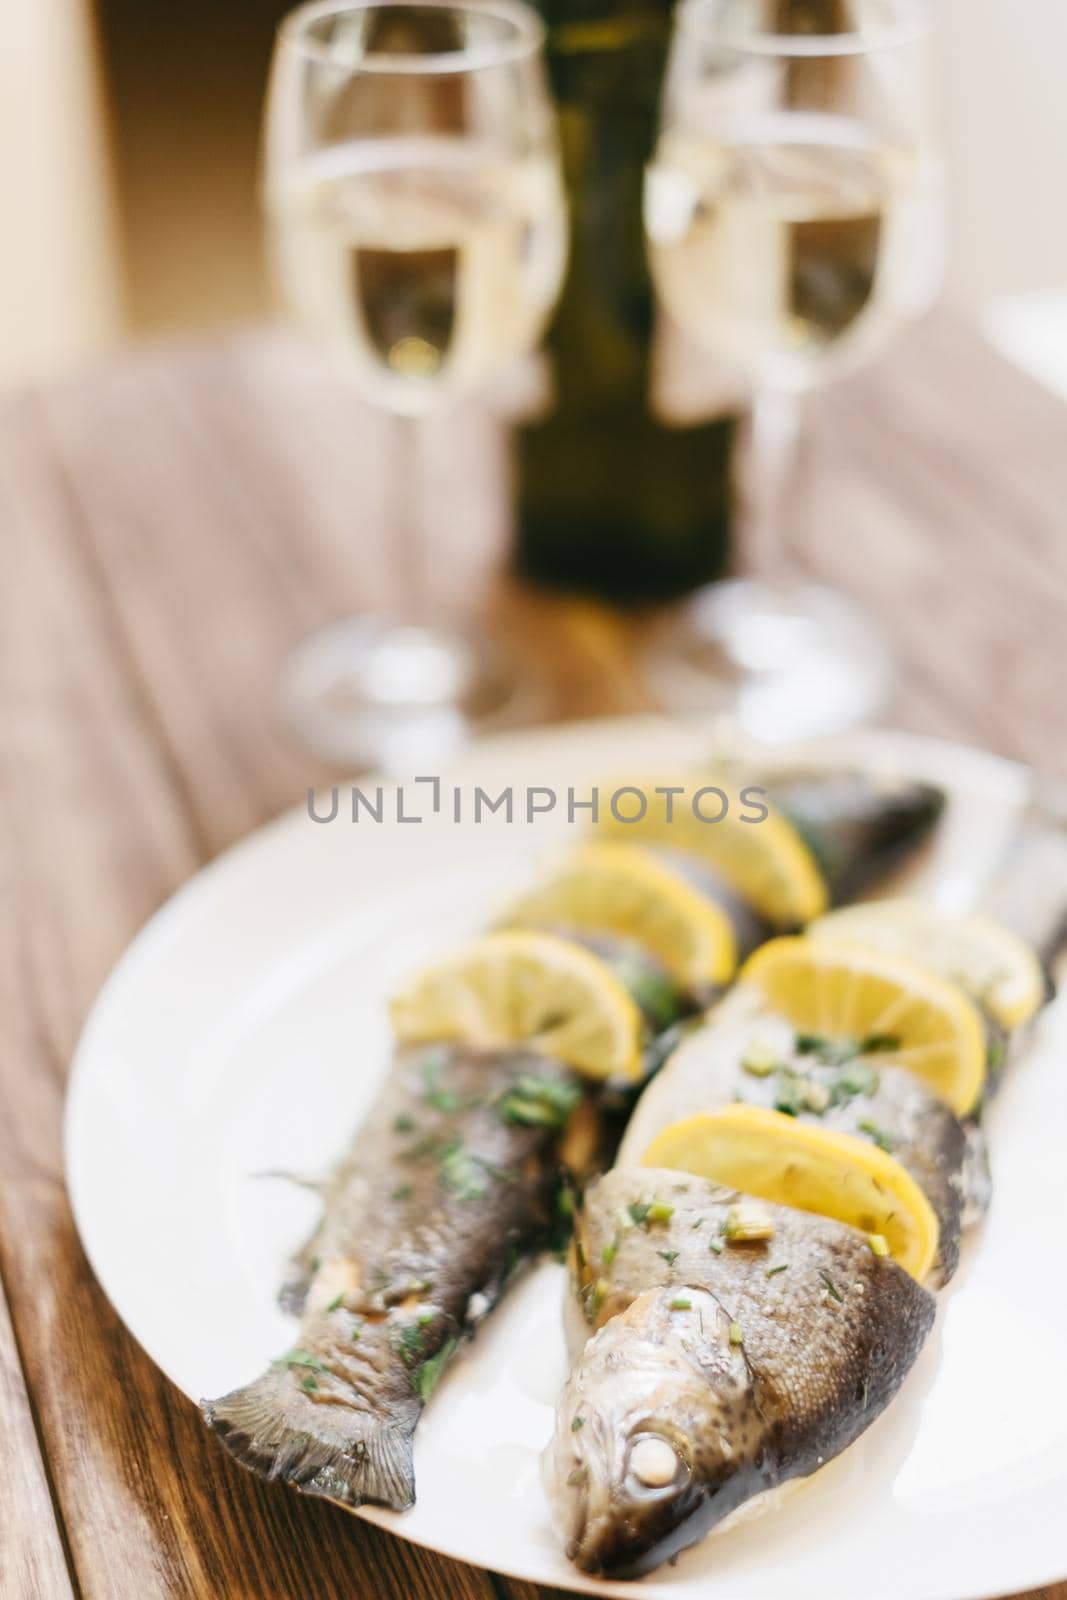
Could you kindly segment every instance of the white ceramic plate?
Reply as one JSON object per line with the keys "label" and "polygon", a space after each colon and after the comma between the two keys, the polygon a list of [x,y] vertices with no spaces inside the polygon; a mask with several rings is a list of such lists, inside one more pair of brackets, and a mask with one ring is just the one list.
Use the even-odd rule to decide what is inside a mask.
{"label": "white ceramic plate", "polygon": [[[96,1273],[127,1327],[187,1396],[217,1395],[250,1378],[294,1338],[294,1325],[274,1301],[287,1256],[314,1224],[312,1194],[265,1172],[321,1173],[341,1151],[383,1074],[389,1050],[382,999],[401,972],[484,922],[492,907],[569,828],[559,813],[538,823],[453,822],[451,788],[561,784],[693,761],[706,745],[692,729],[647,719],[582,725],[498,739],[473,751],[443,789],[441,814],[417,825],[344,821],[318,826],[302,810],[263,830],[196,877],[153,920],[126,953],[98,1000],[77,1054],[67,1109],[67,1173],[77,1224]],[[854,1446],[764,1519],[726,1529],[637,1587],[581,1579],[556,1546],[536,1469],[566,1365],[560,1323],[562,1268],[546,1263],[522,1282],[448,1372],[417,1433],[418,1506],[409,1514],[361,1513],[399,1535],[482,1567],[594,1594],[677,1600],[901,1600],[969,1600],[1035,1587],[1067,1574],[1067,1384],[1063,1380],[1067,1316],[1065,1132],[1067,1128],[1067,1010],[1049,1010],[1031,1050],[1004,1087],[991,1116],[996,1192],[993,1208],[941,1305],[937,1329],[897,1401]],[[949,816],[919,876],[921,889],[956,907],[975,899],[1028,796],[1025,771],[973,751],[877,732],[822,746],[822,752],[884,770],[935,779],[951,792]],[[430,788],[409,789],[408,810],[429,810]]]}

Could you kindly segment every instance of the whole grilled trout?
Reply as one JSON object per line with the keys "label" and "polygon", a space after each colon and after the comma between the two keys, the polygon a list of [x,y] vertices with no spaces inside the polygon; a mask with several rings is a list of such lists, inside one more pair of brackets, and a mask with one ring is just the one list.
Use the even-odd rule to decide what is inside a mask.
{"label": "whole grilled trout", "polygon": [[395,1062],[385,1090],[327,1188],[322,1222],[293,1268],[283,1299],[303,1315],[296,1345],[250,1385],[203,1404],[205,1418],[234,1457],[268,1478],[283,1478],[305,1492],[355,1506],[365,1502],[404,1509],[415,1501],[411,1443],[419,1415],[450,1355],[496,1302],[514,1268],[544,1242],[556,1209],[560,1136],[582,1094],[564,1067],[524,1050],[479,1052],[451,1045],[407,1051]]}
{"label": "whole grilled trout", "polygon": [[588,1338],[560,1400],[555,1433],[541,1460],[545,1488],[569,1555],[585,1572],[634,1578],[695,1543],[744,1501],[787,1480],[808,1475],[855,1440],[889,1403],[912,1365],[934,1321],[934,1298],[890,1260],[874,1256],[862,1235],[841,1223],[777,1206],[763,1206],[772,1235],[758,1242],[720,1245],[726,1219],[746,1197],[679,1172],[617,1168],[595,1182],[586,1197],[576,1242],[581,1332]]}
{"label": "whole grilled trout", "polygon": [[[251,1384],[203,1405],[205,1418],[234,1457],[262,1475],[353,1506],[369,1502],[403,1510],[414,1502],[412,1442],[419,1415],[455,1349],[494,1305],[514,1268],[540,1249],[553,1222],[561,1154],[567,1167],[607,1166],[631,1102],[576,1083],[563,1066],[524,1048],[480,1051],[448,1045],[401,1054],[345,1159],[323,1188],[324,1218],[283,1286],[282,1304],[303,1318],[295,1346]],[[940,790],[910,780],[886,781],[837,772],[767,779],[767,797],[791,820],[825,870],[830,899],[882,875],[926,841],[944,806]],[[644,1013],[648,1034],[647,1071],[659,1065],[658,1042],[699,997],[677,995],[664,971],[644,952],[586,934],[582,940],[615,970]],[[689,862],[686,873],[732,917],[741,948],[748,949],[773,932],[701,863]]]}

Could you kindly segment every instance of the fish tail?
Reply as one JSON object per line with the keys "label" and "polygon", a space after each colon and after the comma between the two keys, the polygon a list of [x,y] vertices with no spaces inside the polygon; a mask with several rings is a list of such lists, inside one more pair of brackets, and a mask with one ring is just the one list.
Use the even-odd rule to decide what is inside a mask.
{"label": "fish tail", "polygon": [[346,1407],[321,1404],[294,1384],[288,1372],[271,1370],[250,1384],[220,1398],[201,1402],[205,1419],[231,1455],[248,1468],[269,1479],[285,1480],[304,1492],[355,1507],[368,1503],[405,1511],[415,1503],[412,1443],[417,1415],[383,1418]]}

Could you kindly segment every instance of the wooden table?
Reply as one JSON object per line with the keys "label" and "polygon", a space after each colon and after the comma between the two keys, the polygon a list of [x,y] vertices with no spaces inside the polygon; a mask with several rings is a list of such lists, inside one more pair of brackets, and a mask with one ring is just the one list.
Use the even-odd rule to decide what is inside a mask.
{"label": "wooden table", "polygon": [[[91,1276],[74,1234],[62,1179],[60,1124],[64,1079],[85,1013],[110,966],[146,918],[205,861],[326,777],[275,723],[273,690],[284,654],[322,619],[397,597],[396,561],[378,535],[387,518],[388,431],[282,336],[250,335],[210,349],[145,354],[68,386],[0,402],[0,797],[2,983],[0,1073],[0,1593],[5,1600],[211,1596],[433,1600],[545,1600],[534,1589],[422,1553],[333,1509],[260,1484],[234,1466],[122,1328]],[[974,741],[1067,775],[1067,410],[988,352],[968,330],[942,317],[915,334],[881,369],[826,398],[819,418],[817,503],[805,560],[875,609],[901,660],[898,725]],[[640,705],[640,691],[627,660],[634,627],[583,603],[518,593],[494,574],[505,536],[503,455],[487,427],[465,417],[426,440],[429,582],[445,608],[477,592],[542,675],[547,713],[570,716]]]}

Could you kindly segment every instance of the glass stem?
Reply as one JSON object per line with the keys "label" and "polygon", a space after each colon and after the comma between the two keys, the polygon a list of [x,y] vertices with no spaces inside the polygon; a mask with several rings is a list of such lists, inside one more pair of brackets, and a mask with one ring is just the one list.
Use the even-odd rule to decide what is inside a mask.
{"label": "glass stem", "polygon": [[787,576],[790,563],[789,535],[794,531],[803,482],[803,402],[798,394],[780,391],[763,391],[754,397],[742,452],[740,567],[744,575],[772,585]]}
{"label": "glass stem", "polygon": [[427,623],[427,597],[431,587],[426,573],[421,488],[420,422],[418,417],[397,412],[394,416],[394,432],[392,502],[392,525],[387,536],[394,541],[396,590],[395,611],[400,616],[418,623]]}

